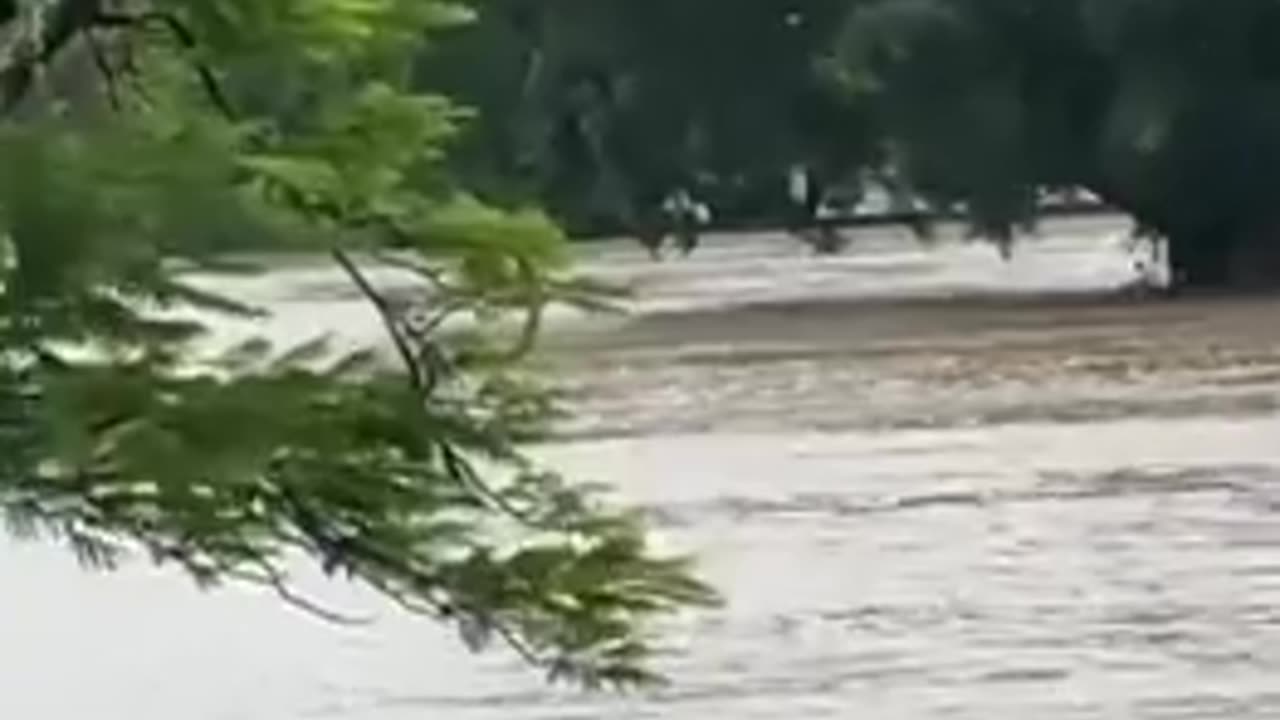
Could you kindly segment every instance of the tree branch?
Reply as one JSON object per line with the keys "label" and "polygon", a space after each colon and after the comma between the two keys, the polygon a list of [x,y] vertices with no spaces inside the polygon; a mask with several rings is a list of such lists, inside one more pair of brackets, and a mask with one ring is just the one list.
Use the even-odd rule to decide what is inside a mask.
{"label": "tree branch", "polygon": [[105,50],[95,31],[91,28],[85,31],[86,40],[95,65],[102,76],[106,85],[108,101],[113,110],[119,111],[123,105],[118,83],[117,73],[111,65]]}
{"label": "tree branch", "polygon": [[234,106],[213,70],[205,63],[195,56],[200,47],[193,31],[175,13],[160,11],[149,11],[144,13],[132,14],[97,12],[92,17],[93,24],[104,27],[136,29],[152,25],[159,25],[166,29],[188,56],[188,60],[191,64],[208,98],[224,117],[233,120],[238,119]]}
{"label": "tree branch", "polygon": [[469,622],[482,623],[486,629],[491,630],[528,665],[538,668],[546,668],[550,665],[545,658],[541,657],[509,627],[499,621],[482,619],[477,614],[453,608],[443,603],[425,601],[408,594],[375,577],[365,577],[364,580],[374,589],[410,614],[431,616],[443,619],[451,619],[459,623]]}
{"label": "tree branch", "polygon": [[352,627],[369,625],[373,622],[372,618],[360,618],[324,607],[320,604],[301,595],[291,588],[285,578],[265,560],[258,560],[260,574],[241,569],[224,571],[228,577],[238,581],[261,586],[270,589],[286,604],[307,614],[333,624]]}
{"label": "tree branch", "polygon": [[[62,0],[57,26],[51,31],[37,54],[0,71],[0,98],[8,108],[25,94],[37,66],[50,59],[78,33],[85,33],[95,62],[107,85],[113,107],[120,107],[116,70],[93,34],[96,28],[138,31],[155,25],[167,31],[189,60],[211,105],[229,121],[239,121],[238,113],[213,70],[199,58],[198,37],[179,17],[169,12],[151,11],[134,14],[103,12],[98,1]],[[305,536],[304,549],[319,555],[322,567],[347,567],[352,574],[410,612],[461,622],[464,635],[469,622],[499,637],[527,663],[545,668],[551,665],[523,640],[519,632],[490,614],[454,607],[431,596],[448,592],[406,563],[396,561],[361,540],[326,539],[323,526],[308,527],[310,511],[293,501],[296,527]],[[333,247],[329,255],[376,312],[409,375],[409,381],[423,403],[429,402],[443,374],[449,370],[429,337],[450,313],[449,305],[413,338],[408,335],[393,306],[347,250]],[[335,611],[297,593],[280,570],[258,551],[245,554],[252,567],[215,566],[209,570],[216,575],[270,589],[287,605],[328,622],[341,625],[364,625],[370,621]],[[446,474],[476,500],[531,528],[543,525],[482,480],[460,450],[443,438],[435,443]],[[393,217],[352,217],[337,207],[318,207],[296,202],[300,210],[321,214],[348,228],[372,226],[401,242],[407,235]],[[539,300],[530,309],[516,347],[501,357],[514,357],[526,352],[541,322],[541,305],[534,270],[524,262],[519,269],[531,300]],[[396,263],[404,269],[410,269],[446,294],[460,291],[447,283],[443,274],[428,266]],[[179,549],[169,549],[166,556],[198,573],[190,555]],[[385,572],[409,582],[408,591],[384,577]],[[147,533],[136,528],[126,532],[146,541]]]}
{"label": "tree branch", "polygon": [[405,366],[415,390],[425,394],[431,393],[437,381],[434,373],[422,365],[409,342],[404,336],[396,320],[394,310],[386,299],[376,288],[346,251],[339,249],[332,249],[330,255],[365,298],[373,305]]}

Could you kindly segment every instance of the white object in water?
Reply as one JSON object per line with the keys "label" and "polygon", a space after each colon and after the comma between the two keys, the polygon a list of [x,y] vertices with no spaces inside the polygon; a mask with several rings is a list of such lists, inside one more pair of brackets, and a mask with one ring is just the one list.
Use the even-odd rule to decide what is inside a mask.
{"label": "white object in water", "polygon": [[1128,255],[1131,261],[1131,268],[1135,275],[1135,281],[1142,285],[1150,287],[1165,287],[1172,281],[1168,260],[1168,244],[1164,238],[1137,236],[1130,232],[1112,234],[1106,237],[1105,242],[1106,246],[1115,248]]}
{"label": "white object in water", "polygon": [[793,165],[789,172],[789,197],[797,204],[801,204],[805,203],[809,195],[809,178],[808,173],[805,167],[801,165]]}
{"label": "white object in water", "polygon": [[711,221],[712,213],[709,207],[705,203],[695,200],[687,190],[681,189],[667,196],[662,206],[664,212],[673,217],[692,219],[696,224],[705,225]]}

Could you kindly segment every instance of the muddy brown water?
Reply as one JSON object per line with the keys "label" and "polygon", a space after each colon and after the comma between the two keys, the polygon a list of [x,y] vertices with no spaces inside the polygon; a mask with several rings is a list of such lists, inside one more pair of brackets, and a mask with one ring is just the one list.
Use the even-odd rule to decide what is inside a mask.
{"label": "muddy brown water", "polygon": [[[372,629],[337,630],[284,610],[270,597],[239,589],[203,596],[167,574],[138,566],[112,576],[85,575],[61,550],[35,545],[0,546],[0,717],[60,720],[514,718],[873,718],[889,720],[1280,718],[1280,300],[1143,301],[1110,292],[1133,278],[1133,258],[1117,239],[1118,219],[1055,223],[1007,265],[989,247],[947,241],[927,252],[895,232],[866,232],[848,256],[815,260],[778,237],[717,238],[691,260],[652,266],[626,244],[591,249],[586,266],[636,289],[631,315],[558,319],[540,361],[556,368],[578,416],[542,454],[575,477],[608,481],[649,511],[664,543],[698,553],[705,573],[730,599],[726,608],[674,622],[660,664],[675,680],[669,689],[640,697],[585,696],[546,689],[515,660],[500,654],[470,658],[446,632],[404,618],[349,588],[313,585],[327,601],[382,617]],[[292,284],[242,289],[277,306],[275,333],[301,335],[323,326],[370,338],[366,315],[321,271],[300,271]]]}

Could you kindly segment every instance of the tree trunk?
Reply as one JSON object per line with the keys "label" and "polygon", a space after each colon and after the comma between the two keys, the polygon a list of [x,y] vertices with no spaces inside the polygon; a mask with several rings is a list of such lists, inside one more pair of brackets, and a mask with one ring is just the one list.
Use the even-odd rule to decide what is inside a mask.
{"label": "tree trunk", "polygon": [[1237,240],[1235,235],[1228,232],[1201,231],[1197,232],[1175,232],[1170,234],[1168,240],[1168,258],[1172,289],[1176,291],[1222,291],[1231,288],[1231,267],[1232,246]]}
{"label": "tree trunk", "polygon": [[1086,186],[1112,206],[1130,213],[1142,226],[1165,238],[1172,291],[1220,293],[1280,289],[1280,215],[1274,202],[1221,202],[1210,198],[1188,201],[1142,192],[1137,188],[1098,175]]}
{"label": "tree trunk", "polygon": [[1174,291],[1197,292],[1243,292],[1280,289],[1280,243],[1277,243],[1276,223],[1257,223],[1247,230],[1226,226],[1210,231],[1169,234],[1169,262]]}

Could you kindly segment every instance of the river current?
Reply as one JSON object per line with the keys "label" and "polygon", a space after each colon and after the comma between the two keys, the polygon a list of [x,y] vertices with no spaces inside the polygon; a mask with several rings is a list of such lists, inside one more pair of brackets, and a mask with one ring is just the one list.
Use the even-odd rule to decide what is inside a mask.
{"label": "river current", "polygon": [[[1118,218],[1050,222],[1006,263],[989,245],[945,237],[929,248],[896,231],[863,231],[845,256],[815,259],[787,238],[761,235],[713,238],[692,258],[653,265],[628,243],[586,250],[584,268],[634,290],[628,315],[555,319],[539,360],[562,382],[576,417],[541,455],[575,478],[613,483],[622,497],[647,509],[664,544],[697,554],[703,572],[729,599],[725,608],[676,620],[659,663],[674,683],[662,691],[635,697],[589,696],[544,687],[533,673],[503,653],[470,657],[446,631],[398,615],[373,598],[340,586],[313,586],[331,604],[381,617],[373,628],[335,629],[283,608],[273,597],[243,588],[204,595],[164,572],[138,565],[113,575],[85,574],[61,548],[0,542],[0,718],[30,720],[295,720],[703,718],[929,720],[1280,718],[1280,302],[1268,299],[1162,302],[1126,290],[1138,264]],[[246,281],[232,290],[275,307],[274,334],[301,337],[323,328],[373,338],[376,326],[329,272],[311,268],[269,288]]]}

